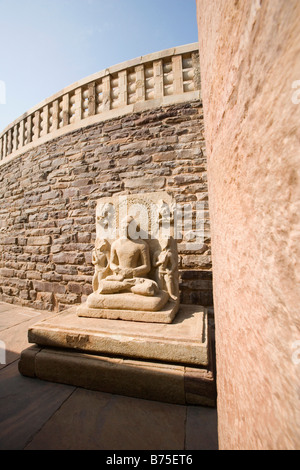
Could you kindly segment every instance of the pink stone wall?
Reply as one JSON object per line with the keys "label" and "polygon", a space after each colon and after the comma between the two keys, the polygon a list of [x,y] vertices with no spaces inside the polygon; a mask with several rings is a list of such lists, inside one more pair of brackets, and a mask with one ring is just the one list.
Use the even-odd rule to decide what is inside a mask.
{"label": "pink stone wall", "polygon": [[299,248],[300,208],[299,170],[300,164],[300,103],[300,95],[291,85],[300,78],[300,2],[296,0],[233,1],[223,0],[197,0],[204,118],[208,159],[208,178],[212,232],[212,247],[216,328],[219,441],[221,449],[300,449],[300,330]]}

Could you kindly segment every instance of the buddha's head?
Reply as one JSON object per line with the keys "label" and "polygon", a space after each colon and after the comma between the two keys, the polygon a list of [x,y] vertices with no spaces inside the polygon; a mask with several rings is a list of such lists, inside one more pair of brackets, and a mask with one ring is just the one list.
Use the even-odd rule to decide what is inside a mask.
{"label": "buddha's head", "polygon": [[126,216],[121,222],[119,231],[120,235],[120,237],[125,237],[130,239],[134,239],[139,238],[135,235],[139,232],[140,226],[136,221],[133,216]]}

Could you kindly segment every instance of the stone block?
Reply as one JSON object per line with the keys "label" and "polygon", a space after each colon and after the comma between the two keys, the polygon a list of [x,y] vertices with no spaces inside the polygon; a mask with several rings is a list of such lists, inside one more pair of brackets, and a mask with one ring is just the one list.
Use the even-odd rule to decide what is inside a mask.
{"label": "stone block", "polygon": [[69,264],[74,265],[79,264],[83,264],[85,260],[85,258],[84,254],[76,252],[64,252],[62,253],[54,254],[52,259],[54,264]]}
{"label": "stone block", "polygon": [[142,191],[143,189],[147,189],[159,190],[164,188],[165,187],[166,179],[165,177],[155,176],[157,177],[153,177],[133,178],[135,179],[125,181],[125,188],[130,189],[136,189]]}
{"label": "stone block", "polygon": [[0,276],[6,277],[11,278],[9,277],[14,277],[15,273],[16,272],[12,269],[5,268],[1,268],[0,271]]}
{"label": "stone block", "polygon": [[40,246],[46,245],[50,245],[51,243],[51,237],[49,236],[39,236],[35,237],[30,237],[28,238],[27,245]]}
{"label": "stone block", "polygon": [[[123,308],[90,308],[85,304],[78,307],[77,314],[82,317],[99,318],[104,318],[118,320],[118,319],[122,320],[139,322],[168,323],[172,322],[178,310],[178,305],[174,302],[169,302],[162,308],[159,307],[159,302],[157,307],[158,311],[150,310],[146,310],[145,301],[144,298],[139,310],[136,307],[136,297],[134,294],[128,300],[129,304],[128,309],[125,310],[124,302],[122,301]],[[157,299],[150,298],[152,305],[152,301]]]}
{"label": "stone block", "polygon": [[15,237],[10,237],[4,236],[6,237],[0,237],[0,244],[7,245],[16,245],[18,241],[19,240]]}
{"label": "stone block", "polygon": [[38,291],[43,292],[58,293],[63,294],[66,292],[66,288],[64,285],[57,283],[53,282],[39,281],[33,281],[33,288]]}
{"label": "stone block", "polygon": [[198,175],[200,174],[186,174],[184,175],[178,175],[174,177],[174,180],[175,184],[182,185],[191,184],[189,183],[197,182],[201,181],[201,176]]}
{"label": "stone block", "polygon": [[150,162],[151,162],[151,156],[139,155],[135,155],[135,156],[128,158],[127,163],[128,166],[133,166],[144,165]]}
{"label": "stone block", "polygon": [[201,405],[214,407],[216,402],[216,386],[213,374],[211,371],[204,369],[198,369],[187,367],[186,366],[184,378],[185,384],[186,402],[189,404]]}
{"label": "stone block", "polygon": [[77,283],[69,283],[68,286],[68,291],[69,293],[80,294],[82,293],[82,285]]}
{"label": "stone block", "polygon": [[51,304],[53,303],[53,294],[49,292],[37,292],[36,295],[36,300]]}
{"label": "stone block", "polygon": [[55,382],[103,392],[162,402],[178,404],[194,404],[215,407],[215,398],[210,383],[201,376],[206,374],[196,367],[188,369],[188,378],[185,366],[178,364],[173,365],[166,363],[141,360],[134,360],[129,358],[111,357],[102,355],[88,354],[79,351],[54,348],[40,348],[36,346],[23,351],[19,364],[19,370],[21,374],[31,377],[37,377],[43,380]]}
{"label": "stone block", "polygon": [[93,390],[171,403],[185,404],[184,381],[184,368],[174,366],[113,358],[58,350],[33,348],[22,353],[19,368],[21,374],[39,378],[44,380],[72,385]]}
{"label": "stone block", "polygon": [[154,162],[162,162],[166,161],[175,160],[176,158],[176,152],[172,151],[168,151],[166,152],[162,152],[154,154],[153,157],[152,156]]}
{"label": "stone block", "polygon": [[184,255],[182,258],[182,268],[193,268],[191,269],[200,268],[206,268],[211,267],[212,262],[211,257],[212,256],[206,255],[197,255],[192,254],[188,255]]}
{"label": "stone block", "polygon": [[60,191],[49,191],[51,192],[44,193],[42,196],[42,200],[44,201],[56,199],[60,198],[61,194],[60,195]]}
{"label": "stone block", "polygon": [[166,362],[207,366],[209,361],[208,344],[208,327],[206,310],[202,307],[189,305],[182,306],[172,324],[148,323],[93,318],[77,317],[77,307],[69,309],[52,319],[46,320],[31,327],[28,332],[29,342],[38,344],[47,347],[53,347],[70,348],[96,354],[105,354],[150,360],[153,359]]}
{"label": "stone block", "polygon": [[41,349],[41,348],[35,345],[24,350],[22,354],[18,364],[18,368],[20,373],[25,376],[34,378],[36,377],[35,366],[35,359],[36,355]]}
{"label": "stone block", "polygon": [[59,303],[70,305],[75,304],[79,302],[79,297],[77,294],[71,293],[59,294],[61,293],[56,293],[55,296]]}
{"label": "stone block", "polygon": [[62,275],[51,271],[52,272],[43,273],[42,277],[44,281],[45,280],[51,282],[57,282],[62,281]]}

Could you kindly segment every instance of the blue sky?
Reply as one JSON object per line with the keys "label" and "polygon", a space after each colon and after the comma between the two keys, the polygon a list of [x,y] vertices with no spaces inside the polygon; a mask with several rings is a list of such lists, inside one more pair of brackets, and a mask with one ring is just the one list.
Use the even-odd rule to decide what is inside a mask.
{"label": "blue sky", "polygon": [[[2,101],[0,95],[0,132],[11,122],[29,109],[53,94],[76,81],[105,68],[136,57],[168,48],[194,42],[198,40],[195,0],[0,0],[0,86],[2,83]],[[3,82],[5,86],[5,105],[3,98]]]}

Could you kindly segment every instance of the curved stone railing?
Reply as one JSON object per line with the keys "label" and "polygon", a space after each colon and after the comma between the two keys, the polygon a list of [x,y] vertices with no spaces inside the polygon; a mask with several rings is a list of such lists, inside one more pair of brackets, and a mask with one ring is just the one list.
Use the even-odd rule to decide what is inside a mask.
{"label": "curved stone railing", "polygon": [[108,119],[135,112],[184,101],[189,101],[200,98],[200,80],[198,42],[162,51],[128,61],[92,75],[68,87],[31,109],[7,127],[0,135],[0,165],[34,147],[68,132]]}

